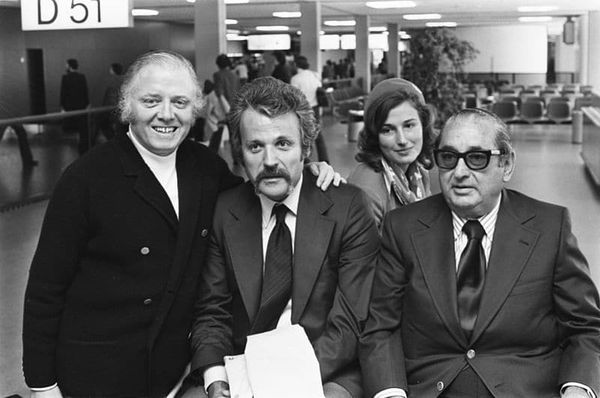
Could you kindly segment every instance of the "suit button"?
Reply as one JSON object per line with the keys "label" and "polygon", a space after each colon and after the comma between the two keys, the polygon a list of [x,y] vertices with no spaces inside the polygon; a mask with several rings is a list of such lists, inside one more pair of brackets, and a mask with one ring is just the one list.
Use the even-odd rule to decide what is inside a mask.
{"label": "suit button", "polygon": [[201,236],[204,237],[206,237],[208,235],[208,231],[207,229],[203,229],[201,232]]}
{"label": "suit button", "polygon": [[468,350],[466,355],[468,359],[472,359],[475,358],[476,354],[474,350],[473,349],[469,349],[471,350]]}
{"label": "suit button", "polygon": [[442,381],[438,381],[437,384],[437,389],[438,391],[442,391],[444,388],[444,383]]}
{"label": "suit button", "polygon": [[148,305],[152,304],[152,299],[148,298],[143,301],[144,305]]}
{"label": "suit button", "polygon": [[149,248],[144,246],[140,249],[140,253],[143,255],[146,255],[150,253],[150,249]]}

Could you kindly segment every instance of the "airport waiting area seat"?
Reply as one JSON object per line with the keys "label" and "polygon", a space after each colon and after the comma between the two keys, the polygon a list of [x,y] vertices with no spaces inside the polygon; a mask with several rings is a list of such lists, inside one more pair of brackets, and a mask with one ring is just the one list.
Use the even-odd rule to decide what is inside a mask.
{"label": "airport waiting area seat", "polygon": [[572,119],[571,118],[571,109],[569,103],[564,101],[553,101],[548,104],[547,113],[547,119],[557,124],[566,123],[570,123]]}
{"label": "airport waiting area seat", "polygon": [[513,123],[520,122],[521,120],[518,115],[518,107],[516,101],[501,101],[495,102],[492,106],[492,112],[502,119],[506,123]]}
{"label": "airport waiting area seat", "polygon": [[520,118],[525,121],[531,124],[536,123],[546,122],[547,120],[544,114],[544,107],[543,102],[539,101],[527,101],[522,103],[520,111]]}

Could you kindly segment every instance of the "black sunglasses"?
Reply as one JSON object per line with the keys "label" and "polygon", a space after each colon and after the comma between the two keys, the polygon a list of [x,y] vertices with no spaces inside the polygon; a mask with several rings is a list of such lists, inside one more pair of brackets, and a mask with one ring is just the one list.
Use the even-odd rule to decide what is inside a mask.
{"label": "black sunglasses", "polygon": [[501,155],[505,154],[505,150],[501,149],[483,150],[475,150],[464,152],[458,152],[450,150],[434,150],[434,157],[436,165],[441,169],[455,169],[459,159],[463,158],[468,168],[472,170],[481,170],[486,168],[490,161],[491,156]]}

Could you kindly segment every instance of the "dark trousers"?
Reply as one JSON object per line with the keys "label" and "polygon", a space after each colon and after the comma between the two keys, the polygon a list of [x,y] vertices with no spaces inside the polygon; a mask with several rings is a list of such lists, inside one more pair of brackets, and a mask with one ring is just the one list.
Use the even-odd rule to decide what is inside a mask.
{"label": "dark trousers", "polygon": [[493,396],[486,387],[477,374],[470,366],[466,366],[439,397],[442,398],[493,398]]}
{"label": "dark trousers", "polygon": [[21,124],[15,124],[10,126],[14,130],[17,137],[23,167],[27,167],[31,166],[35,164],[28,140],[27,134],[25,130]]}

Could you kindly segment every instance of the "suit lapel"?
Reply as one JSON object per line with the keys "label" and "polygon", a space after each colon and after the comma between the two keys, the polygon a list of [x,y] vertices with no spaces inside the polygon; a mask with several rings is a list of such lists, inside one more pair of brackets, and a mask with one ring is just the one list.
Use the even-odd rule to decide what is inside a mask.
{"label": "suit lapel", "polygon": [[509,199],[505,190],[499,211],[494,234],[492,247],[486,275],[486,281],[477,320],[474,327],[472,338],[472,343],[480,336],[502,306],[517,280],[530,257],[540,234],[522,225],[536,215],[529,212],[520,214],[514,204]]}
{"label": "suit lapel", "polygon": [[125,175],[136,178],[133,184],[133,189],[140,197],[157,211],[175,232],[178,227],[178,223],[177,216],[175,212],[168,196],[150,169],[145,163],[140,155],[127,135],[122,135],[117,138],[116,143],[119,147],[119,154]]}
{"label": "suit lapel", "polygon": [[451,212],[447,207],[441,195],[437,204],[437,208],[420,220],[427,228],[411,234],[411,240],[418,258],[418,262],[424,276],[425,282],[440,317],[453,337],[461,346],[465,346],[467,342],[458,320],[455,261]]}
{"label": "suit lapel", "polygon": [[295,237],[292,297],[292,323],[297,323],[304,311],[308,302],[315,283],[325,259],[335,224],[333,220],[327,218],[323,215],[333,204],[327,196],[316,187],[314,179],[305,172],[300,195],[298,208]]}
{"label": "suit lapel", "polygon": [[232,265],[236,280],[240,281],[238,287],[247,312],[250,324],[252,324],[259,308],[262,284],[263,268],[262,239],[262,217],[260,201],[254,192],[252,185],[248,182],[244,186],[240,198],[230,211],[233,218],[231,223],[224,226],[224,232]]}

